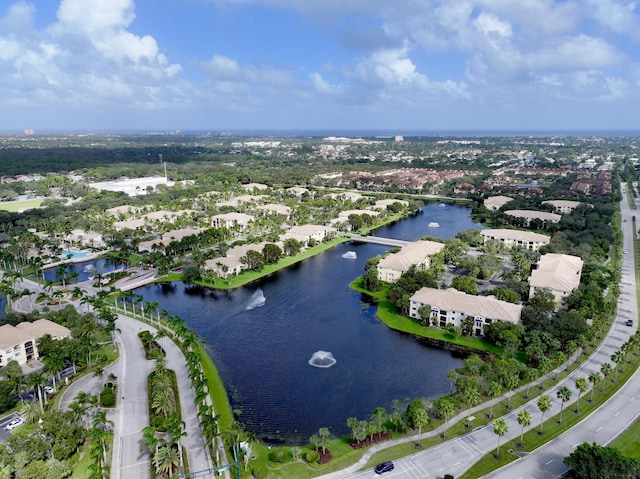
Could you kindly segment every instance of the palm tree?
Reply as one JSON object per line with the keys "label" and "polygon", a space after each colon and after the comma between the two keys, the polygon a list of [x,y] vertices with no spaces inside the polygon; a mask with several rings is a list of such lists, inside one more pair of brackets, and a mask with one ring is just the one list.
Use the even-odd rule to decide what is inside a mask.
{"label": "palm tree", "polygon": [[576,378],[575,385],[578,391],[578,397],[576,403],[575,413],[579,415],[579,406],[580,396],[585,392],[586,392],[589,387],[588,379],[584,377]]}
{"label": "palm tree", "polygon": [[537,402],[537,405],[541,413],[540,430],[540,434],[542,434],[543,422],[544,414],[551,409],[552,405],[551,398],[547,395],[540,397]]}
{"label": "palm tree", "polygon": [[518,414],[517,418],[518,422],[521,426],[521,430],[520,445],[524,444],[523,443],[523,440],[524,428],[527,427],[531,424],[531,415],[529,411],[525,409],[521,409]]}
{"label": "palm tree", "polygon": [[44,413],[44,407],[42,393],[42,387],[46,382],[46,378],[42,375],[38,373],[32,373],[26,376],[26,382],[36,390],[40,404],[41,412]]}
{"label": "palm tree", "polygon": [[329,429],[325,427],[323,427],[319,429],[317,434],[320,440],[319,442],[324,454],[326,454],[326,450],[330,433]]}
{"label": "palm tree", "polygon": [[502,392],[502,388],[499,382],[495,381],[491,381],[488,387],[487,395],[491,398],[489,418],[493,418],[493,412],[492,412],[494,404],[496,398],[499,397]]}
{"label": "palm tree", "polygon": [[605,363],[601,365],[601,369],[600,371],[604,379],[602,383],[603,383],[602,387],[601,392],[604,392],[604,388],[606,383],[606,379],[608,375],[612,372],[612,368],[610,364],[611,363]]}
{"label": "palm tree", "polygon": [[447,378],[450,382],[450,394],[453,394],[453,388],[459,375],[456,370],[449,370],[447,373]]}
{"label": "palm tree", "polygon": [[157,435],[157,429],[153,426],[147,426],[141,430],[142,433],[143,443],[140,449],[141,452],[148,448],[154,451],[153,454],[154,455],[161,441]]}
{"label": "palm tree", "polygon": [[511,409],[511,403],[510,405],[513,390],[518,384],[519,383],[519,379],[517,375],[515,374],[508,374],[505,379],[505,384],[509,391],[508,400],[508,409]]}
{"label": "palm tree", "polygon": [[592,372],[588,377],[589,382],[593,385],[592,388],[590,397],[589,402],[593,402],[593,393],[597,385],[598,384],[602,381],[602,377],[600,373],[596,371]]}
{"label": "palm tree", "polygon": [[382,430],[383,423],[387,420],[388,416],[387,411],[381,407],[377,407],[373,412],[369,418],[377,424],[377,433],[380,434]]}
{"label": "palm tree", "polygon": [[499,457],[500,442],[500,438],[505,435],[508,431],[508,426],[505,419],[499,418],[494,423],[494,432],[498,437],[498,443],[495,457]]}
{"label": "palm tree", "polygon": [[437,408],[439,413],[444,419],[442,438],[447,438],[446,433],[447,429],[448,421],[451,415],[454,414],[456,407],[452,400],[445,398],[440,398],[437,403]]}
{"label": "palm tree", "polygon": [[560,415],[558,423],[561,424],[562,422],[562,415],[564,403],[570,400],[572,395],[571,391],[568,387],[564,386],[557,391],[557,396],[561,401],[561,408]]}
{"label": "palm tree", "polygon": [[182,450],[181,438],[187,436],[187,433],[185,429],[185,424],[177,413],[174,413],[165,423],[167,431],[171,439],[170,444],[171,446],[175,446],[178,450],[179,456],[179,461],[180,469],[183,470],[184,466]]}
{"label": "palm tree", "polygon": [[33,402],[24,402],[20,409],[20,414],[27,422],[32,423],[36,422],[40,417],[42,413],[41,412],[39,407],[37,403]]}
{"label": "palm tree", "polygon": [[169,444],[164,444],[157,449],[153,457],[153,464],[157,473],[165,475],[169,474],[169,478],[172,478],[174,469],[178,467],[180,463],[179,455],[177,450]]}
{"label": "palm tree", "polygon": [[422,427],[426,427],[429,422],[428,414],[424,408],[418,408],[415,412],[413,419],[414,425],[418,426],[419,431],[418,434],[420,437]]}
{"label": "palm tree", "polygon": [[611,359],[616,365],[615,369],[614,370],[614,375],[613,382],[616,382],[617,378],[618,372],[624,372],[623,367],[622,365],[624,361],[624,357],[623,353],[619,350],[617,350],[611,355]]}
{"label": "palm tree", "polygon": [[529,367],[524,370],[523,374],[523,378],[526,383],[527,381],[527,388],[525,398],[527,399],[529,398],[529,394],[530,388],[532,384],[537,377],[538,375],[538,370],[533,367]]}
{"label": "palm tree", "polygon": [[471,416],[471,409],[474,405],[478,404],[481,398],[478,389],[475,387],[467,387],[462,391],[463,399],[467,402],[468,406],[467,424],[469,423]]}

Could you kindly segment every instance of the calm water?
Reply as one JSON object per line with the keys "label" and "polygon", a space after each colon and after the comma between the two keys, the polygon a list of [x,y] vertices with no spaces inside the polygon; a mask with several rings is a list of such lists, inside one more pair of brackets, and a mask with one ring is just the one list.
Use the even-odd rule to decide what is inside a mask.
{"label": "calm water", "polygon": [[[81,282],[88,280],[90,276],[94,276],[97,272],[104,273],[114,271],[117,267],[105,258],[99,258],[79,263],[67,263],[66,268],[67,274],[74,272],[79,274],[77,281]],[[45,279],[57,281],[61,279],[57,275],[57,267],[45,269]],[[76,282],[75,278],[72,282]],[[118,266],[120,269],[122,266]]]}
{"label": "calm water", "polygon": [[[155,285],[137,290],[148,301],[156,301],[165,309],[184,318],[192,329],[204,338],[211,347],[210,353],[225,383],[234,409],[241,411],[237,418],[262,439],[292,443],[303,442],[320,427],[329,427],[336,435],[348,434],[346,419],[351,416],[366,420],[377,406],[389,409],[394,398],[407,402],[416,397],[436,397],[450,390],[445,373],[461,363],[447,351],[425,347],[410,336],[391,331],[375,318],[375,307],[367,303],[361,295],[350,290],[349,283],[362,274],[366,259],[385,252],[385,247],[367,244],[355,245],[343,244],[260,282],[228,293],[191,287],[180,282],[167,286]],[[411,240],[428,234],[444,238],[453,236],[460,230],[479,227],[470,220],[468,208],[451,205],[441,208],[434,204],[425,207],[422,213],[380,230],[376,235]],[[308,364],[314,353],[320,351],[330,352],[337,362],[330,368],[319,368]],[[346,252],[356,252],[357,259],[342,258]],[[428,222],[438,222],[441,228],[427,228]]]}

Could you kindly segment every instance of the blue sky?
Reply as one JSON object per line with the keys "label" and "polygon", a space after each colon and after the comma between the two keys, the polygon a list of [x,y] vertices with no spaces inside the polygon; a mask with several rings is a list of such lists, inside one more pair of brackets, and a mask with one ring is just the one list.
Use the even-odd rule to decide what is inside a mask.
{"label": "blue sky", "polygon": [[391,133],[420,130],[526,130],[547,131],[640,129],[640,7],[628,0],[88,0],[10,0],[0,5],[0,131],[44,130],[195,130],[227,131],[264,129],[385,130]]}

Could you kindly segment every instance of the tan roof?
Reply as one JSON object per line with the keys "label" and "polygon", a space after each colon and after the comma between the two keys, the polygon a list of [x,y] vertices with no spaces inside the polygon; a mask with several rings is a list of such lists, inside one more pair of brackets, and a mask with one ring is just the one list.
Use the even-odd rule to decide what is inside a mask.
{"label": "tan roof", "polygon": [[411,297],[411,301],[438,307],[441,310],[461,312],[469,316],[480,316],[480,317],[512,322],[519,322],[521,313],[523,306],[495,299],[495,297],[475,296],[460,292],[452,288],[445,290],[430,288],[422,288]]}
{"label": "tan roof", "polygon": [[250,250],[259,252],[261,253],[267,243],[265,242],[261,242],[254,244],[247,244],[236,246],[227,250],[226,255],[228,257],[234,257],[234,256],[239,258],[244,256]]}
{"label": "tan roof", "polygon": [[533,232],[513,229],[486,229],[480,231],[481,236],[498,239],[509,239],[517,241],[524,241],[540,243],[550,243],[550,236]]}
{"label": "tan roof", "polygon": [[543,201],[542,204],[548,204],[553,206],[557,208],[567,207],[570,208],[576,208],[584,203],[578,201],[564,200],[549,200],[547,201]]}
{"label": "tan roof", "polygon": [[241,187],[246,190],[255,190],[253,189],[260,190],[265,190],[269,188],[268,185],[257,183],[250,183],[248,184],[242,185]]}
{"label": "tan roof", "polygon": [[539,219],[545,221],[559,222],[563,216],[554,213],[532,210],[509,210],[504,213],[510,216],[525,218],[530,219]]}
{"label": "tan roof", "polygon": [[135,220],[122,221],[118,221],[113,224],[114,228],[131,229],[135,229],[140,228],[145,226],[146,224],[144,219],[133,219]]}
{"label": "tan roof", "polygon": [[4,324],[6,325],[0,326],[0,349],[4,350],[5,349],[13,348],[15,345],[24,343],[26,341],[35,339],[35,337],[27,331],[24,331],[13,326],[8,324]]}
{"label": "tan roof", "polygon": [[348,210],[340,212],[338,216],[340,218],[348,218],[351,214],[360,215],[364,215],[364,214],[376,217],[380,214],[378,211],[368,210],[363,210],[357,209],[355,210]]}
{"label": "tan roof", "polygon": [[271,203],[269,204],[257,206],[257,209],[271,211],[280,214],[285,215],[289,215],[291,211],[291,208],[287,206],[278,204]]}
{"label": "tan roof", "polygon": [[488,207],[489,206],[502,206],[513,200],[513,198],[506,196],[491,196],[493,197],[489,197],[484,200],[484,205]]}
{"label": "tan roof", "polygon": [[354,202],[364,197],[363,196],[362,194],[347,191],[339,193],[332,193],[325,195],[329,198],[334,199],[343,198],[350,201]]}
{"label": "tan roof", "polygon": [[233,197],[228,200],[224,201],[216,202],[215,205],[219,207],[225,206],[229,206],[236,207],[241,203],[260,202],[270,197],[266,195],[240,195],[242,196]]}
{"label": "tan roof", "polygon": [[288,234],[301,235],[307,236],[312,235],[324,231],[328,232],[335,231],[335,229],[331,227],[320,225],[307,224],[305,225],[291,227],[286,233]]}
{"label": "tan roof", "polygon": [[245,225],[250,222],[255,220],[254,216],[243,213],[233,212],[228,213],[216,215],[211,218],[212,220],[219,219],[229,222],[235,222],[241,225]]}
{"label": "tan roof", "polygon": [[540,256],[537,269],[533,270],[529,280],[530,285],[539,288],[547,288],[558,291],[564,291],[568,292],[574,290],[579,286],[583,264],[583,260],[580,257],[569,255],[551,253]]}
{"label": "tan roof", "polygon": [[139,211],[142,208],[130,205],[123,205],[116,207],[107,209],[105,212],[112,215],[117,215],[121,213],[127,214]]}
{"label": "tan roof", "polygon": [[210,259],[205,262],[205,269],[217,270],[223,266],[227,266],[231,270],[237,268],[242,269],[243,265],[239,257],[235,256],[229,257],[221,257]]}
{"label": "tan roof", "polygon": [[200,233],[205,230],[202,228],[184,228],[180,229],[177,229],[165,232],[162,236],[163,239],[173,240],[178,241],[186,237],[196,235]]}
{"label": "tan roof", "polygon": [[408,201],[396,199],[382,199],[384,200],[379,200],[375,202],[374,208],[385,208],[390,205],[395,203],[399,203],[405,206],[408,206]]}
{"label": "tan roof", "polygon": [[444,248],[444,244],[431,241],[416,241],[405,246],[398,252],[390,254],[378,262],[378,268],[388,268],[400,271],[407,271],[413,265],[421,263],[429,256],[435,254]]}
{"label": "tan roof", "polygon": [[15,327],[34,337],[39,338],[48,334],[55,338],[60,338],[70,336],[70,330],[63,326],[49,320],[43,318],[35,321],[33,323],[25,322],[20,323]]}

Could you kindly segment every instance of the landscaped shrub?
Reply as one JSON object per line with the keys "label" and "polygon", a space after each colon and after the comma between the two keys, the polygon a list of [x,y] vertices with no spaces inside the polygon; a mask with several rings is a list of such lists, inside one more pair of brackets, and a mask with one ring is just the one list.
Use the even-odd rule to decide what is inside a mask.
{"label": "landscaped shrub", "polygon": [[287,463],[289,462],[294,458],[290,450],[285,448],[280,448],[274,450],[269,453],[269,460],[273,462],[280,463]]}
{"label": "landscaped shrub", "polygon": [[266,465],[262,464],[258,464],[252,467],[252,475],[253,475],[255,479],[265,479],[268,475],[268,469]]}
{"label": "landscaped shrub", "polygon": [[100,403],[102,407],[110,408],[115,406],[116,401],[115,398],[115,394],[114,389],[109,387],[105,387],[102,391],[100,395]]}
{"label": "landscaped shrub", "polygon": [[319,452],[315,450],[311,450],[306,453],[305,458],[308,463],[313,463],[317,462],[320,458],[320,454]]}

